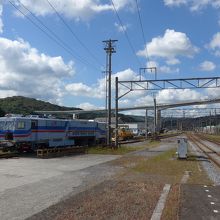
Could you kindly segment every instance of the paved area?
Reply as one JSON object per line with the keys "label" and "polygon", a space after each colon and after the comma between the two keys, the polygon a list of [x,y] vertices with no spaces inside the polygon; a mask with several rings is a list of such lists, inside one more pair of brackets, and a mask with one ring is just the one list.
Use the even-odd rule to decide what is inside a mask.
{"label": "paved area", "polygon": [[[0,160],[0,220],[15,220],[25,219],[36,215],[36,220],[40,216],[48,216],[44,214],[47,213],[50,220],[51,213],[54,212],[54,208],[50,209],[48,208],[68,200],[69,198],[73,198],[81,192],[85,192],[105,181],[113,178],[117,174],[122,172],[125,168],[119,164],[111,162],[112,161],[121,157],[122,156],[106,155],[80,155],[76,156],[48,159],[22,158],[4,159]],[[157,147],[150,149],[142,150],[125,155],[124,157],[134,156],[136,157],[140,156],[149,157],[155,156],[168,150],[176,146],[176,139],[168,139],[170,140],[165,140]],[[47,208],[52,211],[51,212],[47,212]]]}
{"label": "paved area", "polygon": [[180,212],[180,220],[205,220],[209,219],[212,220],[216,220],[220,219],[220,186],[216,186],[196,185],[182,185],[181,193],[182,201]]}
{"label": "paved area", "polygon": [[[181,193],[180,216],[179,220],[198,220],[196,219],[203,220],[208,220],[206,219],[215,220],[220,219],[220,189],[219,182],[220,184],[219,177],[219,168],[212,164],[206,156],[201,151],[196,145],[191,142],[189,142],[192,149],[192,153],[197,156],[197,158],[200,162],[203,168],[206,172],[211,180],[213,181],[214,185],[195,185],[185,184],[181,185]],[[214,146],[214,144],[204,141],[204,143],[209,143],[209,146]]]}
{"label": "paved area", "polygon": [[177,143],[176,139],[172,139],[174,138],[171,139],[163,140],[158,147],[153,147],[155,148],[141,150],[129,153],[130,154],[126,154],[129,155],[142,156],[151,157],[155,156],[161,153],[163,153],[169,150],[173,149],[177,147]]}
{"label": "paved area", "polygon": [[23,158],[5,159],[0,160],[0,219],[3,220],[24,219],[56,203],[70,194],[77,193],[102,181],[109,178],[118,170],[117,167],[109,167],[108,164],[103,164],[103,163],[117,158],[120,156],[104,155],[80,155],[76,156],[48,159]]}

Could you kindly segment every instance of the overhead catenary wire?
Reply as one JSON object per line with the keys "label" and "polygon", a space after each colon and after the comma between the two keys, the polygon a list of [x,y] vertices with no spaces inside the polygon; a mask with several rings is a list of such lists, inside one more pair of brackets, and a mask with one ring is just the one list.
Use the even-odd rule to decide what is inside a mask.
{"label": "overhead catenary wire", "polygon": [[[97,70],[98,70],[94,65],[90,63],[85,59],[75,53],[73,53],[72,48],[70,49],[69,45],[68,45],[54,32],[49,28],[38,18],[23,4],[18,0],[18,3],[36,19],[41,25],[41,26],[35,22],[32,18],[28,16],[17,6],[11,1],[9,0],[9,3],[18,11],[25,17],[36,27],[41,31],[49,38],[57,44],[63,49],[70,55],[81,62],[92,67]],[[45,28],[45,29],[42,28],[42,26]],[[47,31],[45,31],[46,28]]]}
{"label": "overhead catenary wire", "polygon": [[138,4],[138,0],[135,0],[136,4],[136,5],[138,16],[139,21],[142,35],[143,40],[144,44],[145,46],[146,44],[146,53],[147,61],[150,62],[148,50],[147,45],[147,43],[143,27],[142,19],[141,18],[140,9]]}
{"label": "overhead catenary wire", "polygon": [[101,63],[91,51],[80,39],[74,32],[70,26],[68,24],[63,18],[61,15],[52,3],[48,0],[46,0],[50,6],[54,11],[59,18],[66,27],[70,32],[73,36],[80,44],[90,55],[94,60],[95,61],[100,65],[103,67],[103,65]]}
{"label": "overhead catenary wire", "polygon": [[139,66],[143,66],[142,65],[140,61],[137,56],[137,55],[133,46],[126,30],[124,27],[123,23],[116,8],[114,3],[113,0],[110,0],[112,4],[114,11],[119,22],[124,34],[125,34],[125,36],[131,49],[131,50],[134,55]]}

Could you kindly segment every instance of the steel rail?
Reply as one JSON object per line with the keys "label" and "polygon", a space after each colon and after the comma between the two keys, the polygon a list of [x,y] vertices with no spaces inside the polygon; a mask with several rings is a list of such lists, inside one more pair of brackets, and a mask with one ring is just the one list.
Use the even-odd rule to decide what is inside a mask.
{"label": "steel rail", "polygon": [[[209,147],[205,144],[203,143],[197,138],[193,135],[187,135],[187,136],[191,142],[195,144],[207,157],[219,167],[220,167],[220,158],[220,154],[218,153],[214,150]],[[219,158],[219,160],[218,160],[215,158],[214,158],[212,154],[217,155]],[[207,152],[207,148],[210,151],[212,152]],[[200,146],[202,145],[203,147]]]}

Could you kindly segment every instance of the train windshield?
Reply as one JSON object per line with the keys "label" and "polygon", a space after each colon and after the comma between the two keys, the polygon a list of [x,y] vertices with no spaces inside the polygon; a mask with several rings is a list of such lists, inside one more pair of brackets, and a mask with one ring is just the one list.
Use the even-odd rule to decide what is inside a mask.
{"label": "train windshield", "polygon": [[0,121],[0,130],[3,130],[4,128],[5,121],[4,123],[4,121]]}
{"label": "train windshield", "polygon": [[0,130],[13,130],[14,128],[14,121],[0,121]]}

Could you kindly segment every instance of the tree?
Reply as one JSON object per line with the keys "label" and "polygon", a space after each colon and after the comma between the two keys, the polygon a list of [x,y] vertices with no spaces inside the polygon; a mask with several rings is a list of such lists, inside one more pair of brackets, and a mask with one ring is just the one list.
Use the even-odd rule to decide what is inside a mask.
{"label": "tree", "polygon": [[0,117],[6,116],[5,115],[6,113],[0,108]]}

